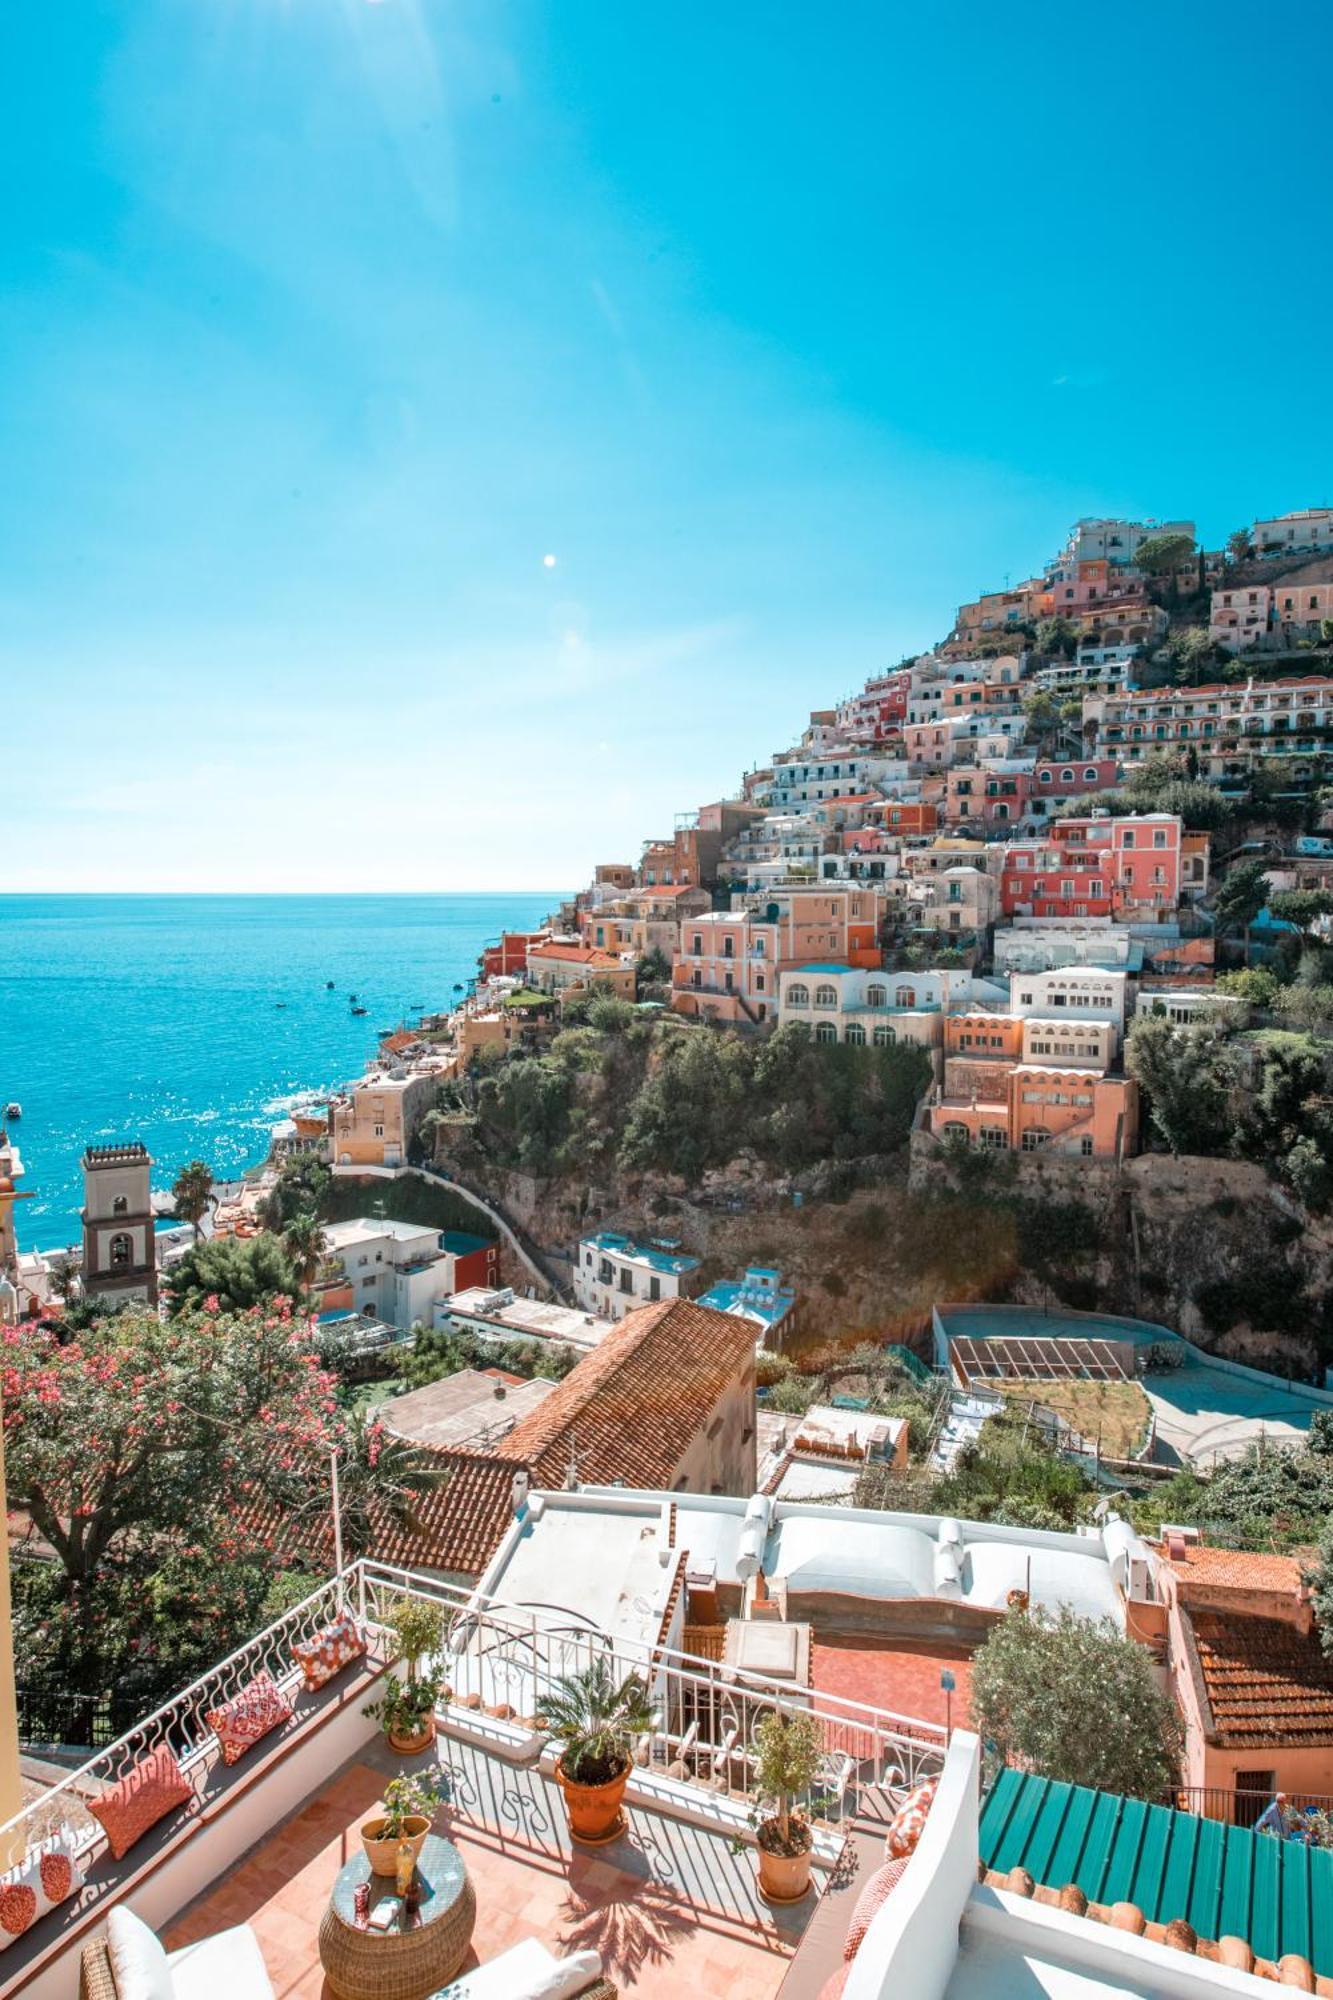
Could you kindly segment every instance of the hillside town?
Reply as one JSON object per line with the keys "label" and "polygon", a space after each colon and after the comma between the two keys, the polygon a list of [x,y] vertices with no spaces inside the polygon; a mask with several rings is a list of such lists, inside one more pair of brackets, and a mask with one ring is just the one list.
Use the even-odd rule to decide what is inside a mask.
{"label": "hillside town", "polygon": [[1189,521],[1085,519],[1031,579],[961,605],[941,642],[813,710],[794,741],[593,877],[534,930],[496,936],[462,997],[386,1032],[366,1073],[275,1125],[267,1158],[228,1183],[194,1161],[162,1187],[136,1134],[86,1146],[81,1243],[56,1252],[25,1244],[19,1121],[0,1129],[0,1286],[8,1530],[0,1576],[1,1997],[268,1994],[364,2000],[613,2000],[616,1992],[771,2000],[1333,1992],[1333,507],[1261,519],[1208,550]]}

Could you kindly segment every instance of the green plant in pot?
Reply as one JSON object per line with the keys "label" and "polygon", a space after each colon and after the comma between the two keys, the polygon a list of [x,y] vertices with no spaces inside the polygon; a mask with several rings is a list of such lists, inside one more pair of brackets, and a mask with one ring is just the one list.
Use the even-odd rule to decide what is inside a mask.
{"label": "green plant in pot", "polygon": [[361,1838],[373,1874],[390,1876],[395,1874],[399,1848],[405,1842],[411,1850],[414,1862],[418,1859],[438,1804],[445,1795],[446,1786],[437,1771],[419,1771],[399,1774],[386,1785],[383,1796],[384,1811],[361,1826]]}
{"label": "green plant in pot", "polygon": [[774,1903],[799,1901],[809,1890],[813,1831],[807,1819],[794,1805],[793,1800],[814,1790],[824,1752],[819,1725],[812,1715],[771,1710],[760,1720],[754,1736],[755,1782],[758,1798],[774,1808],[769,1816],[761,1819],[757,1827],[760,1891]]}
{"label": "green plant in pot", "polygon": [[542,1694],[540,1705],[546,1726],[562,1745],[555,1773],[563,1793],[572,1837],[595,1844],[616,1837],[623,1822],[622,1805],[636,1739],[655,1725],[646,1682],[635,1672],[618,1681],[611,1663],[603,1656],[581,1672],[563,1677]]}
{"label": "green plant in pot", "polygon": [[402,1596],[389,1607],[383,1622],[392,1636],[391,1664],[404,1664],[404,1678],[390,1682],[381,1698],[365,1706],[365,1713],[382,1724],[391,1747],[401,1754],[414,1754],[429,1746],[435,1734],[434,1710],[440,1698],[448,1692],[439,1673],[421,1674],[421,1662],[440,1653],[448,1621],[443,1608],[424,1599]]}

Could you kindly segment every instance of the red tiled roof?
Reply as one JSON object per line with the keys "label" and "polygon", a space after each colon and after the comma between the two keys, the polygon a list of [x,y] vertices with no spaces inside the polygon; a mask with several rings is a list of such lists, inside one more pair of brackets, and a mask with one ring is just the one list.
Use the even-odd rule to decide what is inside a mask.
{"label": "red tiled roof", "polygon": [[1297,1596],[1301,1588],[1302,1564],[1293,1556],[1229,1550],[1201,1544],[1187,1544],[1181,1556],[1170,1556],[1163,1543],[1158,1551],[1182,1581],[1182,1596],[1187,1595],[1189,1581],[1194,1581],[1211,1589],[1229,1589]]}
{"label": "red tiled roof", "polygon": [[621,962],[617,956],[600,949],[577,943],[557,943],[553,941],[529,946],[528,958],[547,958],[619,968]]}
{"label": "red tiled roof", "polygon": [[[511,1519],[514,1461],[476,1452],[423,1448],[423,1454],[444,1468],[448,1477],[416,1503],[417,1527],[406,1530],[372,1510],[372,1538],[366,1554],[385,1563],[479,1576],[487,1566]],[[332,1569],[334,1557],[331,1514],[320,1509],[293,1521],[266,1500],[258,1500],[242,1513],[238,1528],[280,1556],[299,1557]]]}
{"label": "red tiled roof", "polygon": [[632,1310],[535,1411],[530,1412],[497,1447],[499,1455],[528,1464],[536,1487],[561,1487],[568,1475],[572,1446],[580,1481],[593,1484],[622,1480],[629,1486],[652,1489],[672,1486],[680,1463],[705,1420],[754,1353],[754,1325],[682,1298]]}
{"label": "red tiled roof", "polygon": [[1182,1620],[1192,1652],[1196,1687],[1204,1698],[1205,1730],[1210,1741],[1224,1747],[1258,1748],[1333,1744],[1333,1662],[1324,1653],[1317,1638],[1282,1620],[1182,1608]]}

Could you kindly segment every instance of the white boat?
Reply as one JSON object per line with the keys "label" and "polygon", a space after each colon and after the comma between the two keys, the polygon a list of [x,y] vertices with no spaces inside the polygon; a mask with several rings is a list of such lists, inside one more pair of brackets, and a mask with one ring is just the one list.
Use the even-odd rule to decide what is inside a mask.
{"label": "white boat", "polygon": [[5,1118],[14,1122],[22,1119],[22,1105],[17,1101],[10,1101],[5,1108]]}

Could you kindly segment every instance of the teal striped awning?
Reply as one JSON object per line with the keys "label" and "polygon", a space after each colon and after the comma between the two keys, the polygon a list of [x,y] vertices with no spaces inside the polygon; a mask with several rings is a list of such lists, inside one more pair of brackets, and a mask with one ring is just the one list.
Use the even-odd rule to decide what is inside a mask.
{"label": "teal striped awning", "polygon": [[984,1867],[1003,1873],[1022,1865],[1038,1884],[1058,1889],[1073,1883],[1094,1903],[1133,1902],[1151,1923],[1184,1918],[1202,1939],[1233,1935],[1246,1939],[1258,1956],[1274,1960],[1289,1952],[1307,1958],[1319,1975],[1333,1975],[1333,1852],[1129,1798],[1004,1769],[982,1803],[980,1853]]}

